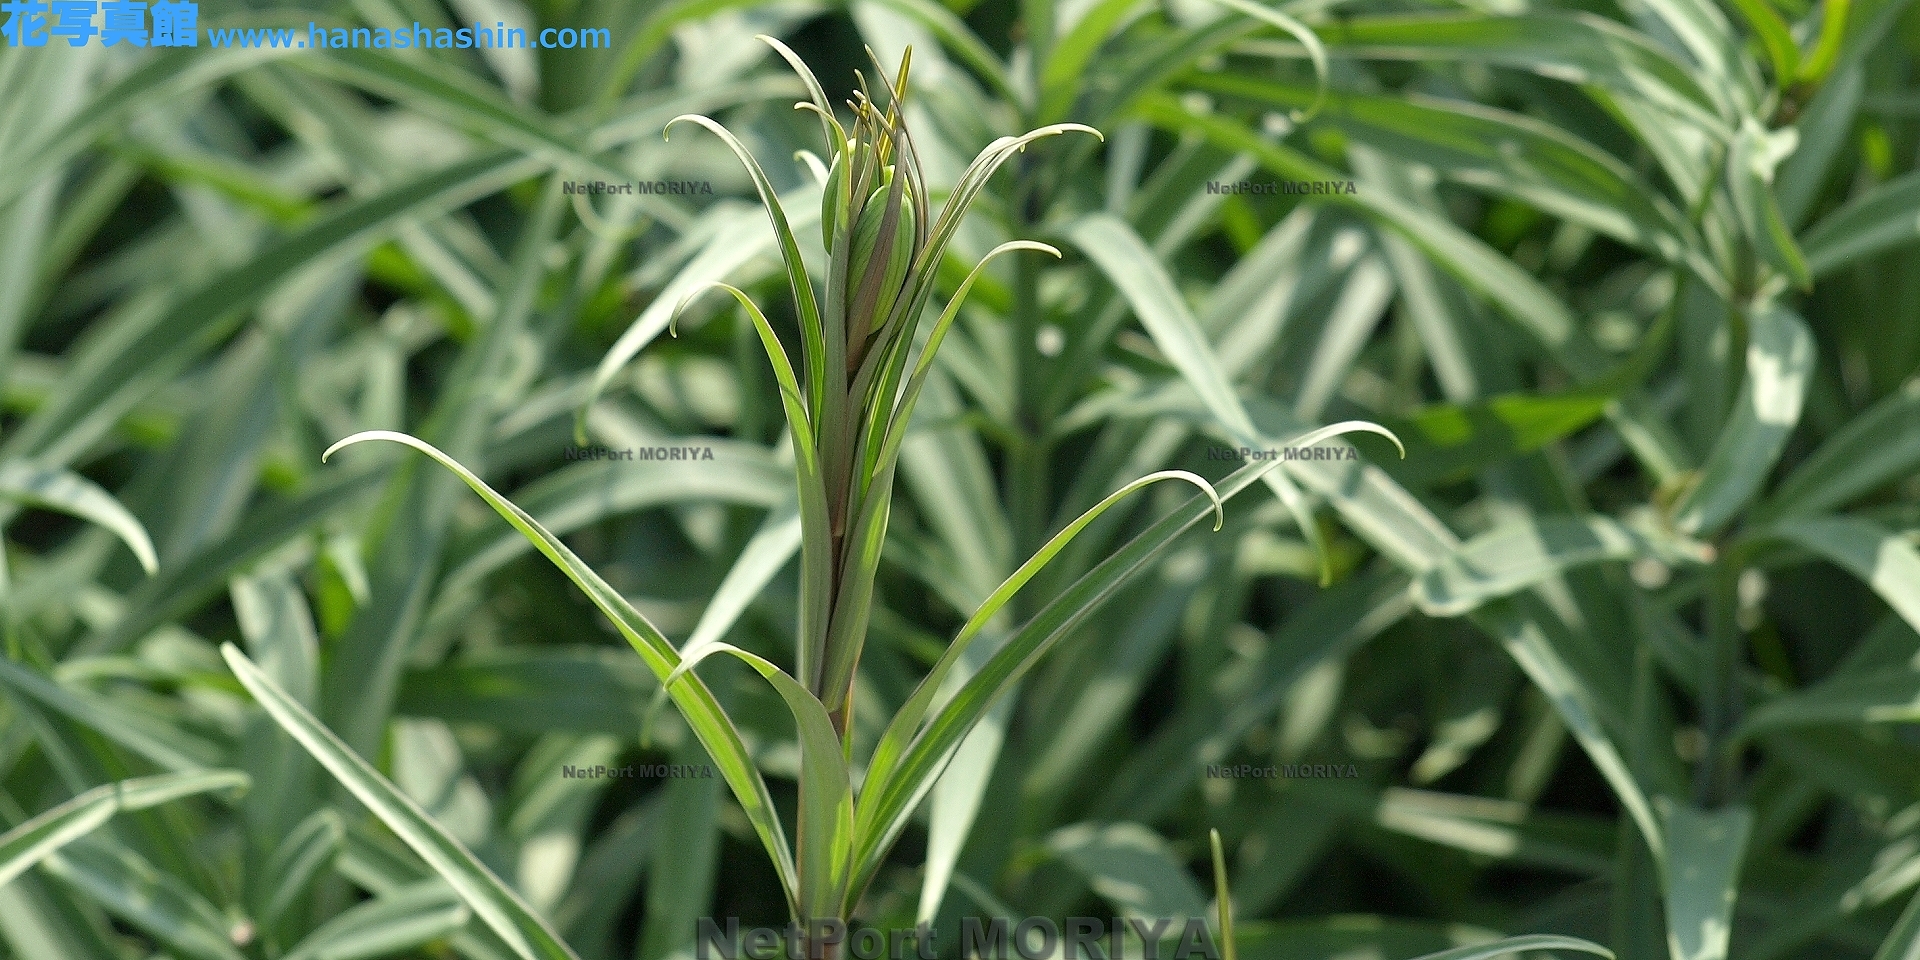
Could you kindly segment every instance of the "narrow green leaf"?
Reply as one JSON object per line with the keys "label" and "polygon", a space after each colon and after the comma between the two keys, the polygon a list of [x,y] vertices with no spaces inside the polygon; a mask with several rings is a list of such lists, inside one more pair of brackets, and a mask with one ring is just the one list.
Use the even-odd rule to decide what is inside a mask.
{"label": "narrow green leaf", "polygon": [[[373,438],[398,442],[425,453],[458,476],[575,583],[614,624],[657,677],[664,679],[678,667],[680,655],[659,631],[558,538],[452,458],[427,443],[409,435],[387,431],[366,431],[338,441],[327,453]],[[789,906],[797,912],[797,884],[790,850],[766,786],[733,724],[698,677],[689,677],[670,690],[671,696],[716,763],[772,860],[790,898]]]}
{"label": "narrow green leaf", "polygon": [[[1600,376],[1605,370],[1605,358],[1579,335],[1572,311],[1536,278],[1446,218],[1381,190],[1352,194],[1329,194],[1320,202],[1352,208],[1380,224],[1405,236],[1433,261],[1458,277],[1465,285],[1497,305],[1504,314],[1569,371],[1582,380]],[[1141,117],[1172,131],[1198,133],[1220,148],[1247,153],[1276,175],[1295,180],[1342,180],[1339,172],[1295,150],[1270,142],[1243,124],[1220,116],[1194,114],[1169,95],[1143,95],[1136,108]]]}
{"label": "narrow green leaf", "polygon": [[1861,104],[1865,85],[1865,69],[1857,63],[1845,67],[1824,82],[1795,125],[1800,134],[1800,146],[1778,169],[1775,185],[1781,209],[1789,224],[1797,229],[1803,226],[1831,173],[1833,161],[1842,151]]}
{"label": "narrow green leaf", "polygon": [[1733,4],[1758,36],[1771,64],[1776,84],[1785,87],[1799,70],[1799,49],[1786,22],[1767,0],[1733,0]]}
{"label": "narrow green leaf", "polygon": [[234,324],[240,310],[257,304],[287,278],[329,254],[363,244],[398,221],[453,209],[499,190],[541,169],[539,163],[504,149],[466,159],[399,184],[378,194],[345,202],[177,298],[162,302],[112,337],[91,340],[79,352],[54,393],[0,448],[6,457],[33,456],[47,463],[66,463],[107,431],[135,400],[190,364],[210,337]]}
{"label": "narrow green leaf", "polygon": [[1823,276],[1858,260],[1920,240],[1920,185],[1920,172],[1914,172],[1882,184],[1825,217],[1807,231],[1802,242],[1808,269],[1813,276]]}
{"label": "narrow green leaf", "polygon": [[572,646],[534,647],[511,645],[497,650],[473,652],[432,667],[411,670],[405,675],[396,698],[396,711],[402,715],[435,718],[451,724],[478,724],[513,733],[534,735],[558,731],[630,735],[643,720],[642,703],[659,685],[643,663],[617,647]]}
{"label": "narrow green leaf", "polygon": [[1584,822],[1562,815],[1536,810],[1514,801],[1390,787],[1374,798],[1359,797],[1334,803],[1354,806],[1354,813],[1371,819],[1378,827],[1479,856],[1508,861],[1518,866],[1537,865],[1604,876],[1612,868],[1612,852],[1618,833],[1611,820]]}
{"label": "narrow green leaf", "polygon": [[60,511],[96,524],[111,532],[127,545],[149,575],[156,573],[158,562],[154,549],[143,526],[110,494],[85,478],[64,469],[37,466],[18,461],[0,464],[0,497],[35,506]]}
{"label": "narrow green leaf", "polygon": [[800,515],[792,503],[770,512],[707,602],[707,606],[682,649],[684,659],[726,634],[739,619],[748,606],[800,549],[802,535]]}
{"label": "narrow green leaf", "polygon": [[[793,467],[776,462],[770,451],[757,445],[713,437],[675,437],[675,444],[705,445],[715,453],[712,461],[670,460],[596,461],[571,463],[514,491],[516,502],[555,535],[564,536],[621,514],[669,505],[707,502],[769,507],[791,497]],[[433,614],[445,615],[441,606],[485,583],[485,578],[533,549],[532,544],[511,529],[488,528],[461,538],[450,548],[451,564]]]}
{"label": "narrow green leaf", "polygon": [[1583,13],[1545,13],[1510,16],[1447,13],[1373,16],[1342,19],[1319,29],[1323,40],[1352,54],[1385,59],[1450,60],[1508,67],[1575,84],[1595,84],[1617,94],[1652,104],[1723,140],[1731,134],[1722,118],[1732,110],[1727,91],[1700,82],[1691,71],[1647,37],[1601,17]]}
{"label": "narrow green leaf", "polygon": [[1030,250],[1049,253],[1058,259],[1060,251],[1048,245],[1031,241],[1016,240],[997,245],[978,262],[958,287],[930,332],[905,388],[901,393],[887,431],[886,439],[875,462],[891,463],[906,437],[914,408],[930,374],[937,351],[958,315],[971,289],[988,264],[1000,254],[1020,250]]}
{"label": "narrow green leaf", "polygon": [[1248,0],[1211,0],[1220,5],[1283,31],[1305,46],[1315,73],[1316,86],[1312,101],[1304,110],[1292,109],[1291,116],[1295,122],[1305,122],[1318,114],[1327,96],[1330,71],[1326,51],[1319,37],[1298,20],[1281,12]]}
{"label": "narrow green leaf", "polygon": [[312,932],[285,954],[283,960],[361,960],[403,953],[458,930],[468,922],[471,912],[452,888],[439,880],[423,881],[350,907]]}
{"label": "narrow green leaf", "polygon": [[968,620],[906,702],[895,713],[869,759],[862,794],[860,829],[863,842],[871,838],[875,830],[882,828],[868,800],[892,789],[895,775],[921,730],[921,726],[950,672],[954,669],[976,637],[1028,582],[1045,567],[1088,525],[1131,493],[1164,479],[1181,479],[1195,484],[1211,501],[1218,512],[1216,530],[1224,516],[1221,501],[1214,488],[1203,479],[1184,471],[1162,471],[1130,482],[1102,500],[1056,534],[996,589]]}
{"label": "narrow green leaf", "polygon": [[[1415,579],[1410,589],[1417,605],[1430,616],[1456,616],[1471,610],[1487,600],[1522,590],[1584,565],[1654,555],[1673,561],[1673,555],[1626,525],[1605,516],[1591,515],[1576,517],[1516,517],[1478,535]],[[1710,554],[1695,553],[1692,559],[1704,562]]]}
{"label": "narrow green leaf", "polygon": [[233,572],[328,516],[354,502],[386,474],[384,470],[337,475],[320,480],[290,500],[260,508],[246,516],[227,536],[171,563],[127,595],[123,614],[111,625],[80,642],[80,653],[95,655],[118,652],[172,618],[184,615],[225,586]]}
{"label": "narrow green leaf", "polygon": [[1062,827],[1046,836],[1046,849],[1086,879],[1094,892],[1107,900],[1120,916],[1156,919],[1181,919],[1200,916],[1205,913],[1205,896],[1180,861],[1170,851],[1165,840],[1151,830],[1137,823],[1083,824]]}
{"label": "narrow green leaf", "polygon": [[1370,914],[1348,914],[1325,917],[1249,922],[1236,925],[1237,947],[1240,960],[1328,960],[1335,957],[1394,960],[1465,944],[1489,943],[1499,938],[1493,932],[1471,925]]}
{"label": "narrow green leaf", "polygon": [[499,879],[443,827],[280,688],[233,644],[222,644],[221,652],[235,675],[272,718],[445,880],[488,926],[526,960],[579,960],[518,894]]}
{"label": "narrow green leaf", "polygon": [[1674,525],[1679,531],[1696,536],[1714,533],[1734,516],[1754,497],[1773,467],[1798,421],[1816,357],[1813,339],[1800,317],[1781,306],[1758,308],[1750,317],[1745,376],[1736,405],[1702,469],[1699,480],[1674,508]]}
{"label": "narrow green leaf", "polygon": [[57,170],[110,129],[146,104],[173,101],[239,72],[288,56],[293,50],[262,48],[248,49],[204,49],[155,51],[155,55],[91,98],[87,104],[53,132],[23,145],[10,143],[0,170],[0,209],[9,205],[29,186],[52,170]]}
{"label": "narrow green leaf", "polygon": [[[821,311],[805,267],[791,224],[778,195],[757,161],[741,142],[716,121],[700,115],[682,115],[667,122],[665,134],[669,135],[676,122],[689,122],[705,128],[720,138],[733,152],[749,173],[773,226],[778,248],[801,321],[804,366],[809,380],[806,391],[806,409],[816,417],[828,418],[826,377],[835,369],[834,361],[841,359],[829,351],[831,332],[823,324]],[[843,361],[837,369],[844,371]]]}
{"label": "narrow green leaf", "polygon": [[[782,403],[794,449],[802,549],[802,603],[797,673],[809,683],[821,665],[829,635],[829,598],[834,586],[832,565],[826,561],[832,550],[826,476],[819,446],[819,424],[828,423],[832,412],[821,407],[818,393],[805,398],[783,347],[766,317],[742,290],[717,281],[709,285],[729,292],[751,319],[779,383]],[[808,354],[809,391],[820,385],[819,354]],[[687,656],[698,654],[690,647]]]}
{"label": "narrow green leaf", "polygon": [[1920,552],[1907,536],[1888,530],[1873,521],[1852,517],[1820,516],[1790,519],[1773,527],[1770,533],[1793,542],[1839,565],[1866,583],[1913,628],[1920,631]]}
{"label": "narrow green leaf", "polygon": [[[1234,442],[1257,449],[1271,447],[1259,434],[1198,323],[1161,263],[1126,222],[1103,212],[1081,219],[1068,229],[1067,236],[1097,264],[1126,298],[1144,327]],[[1323,585],[1331,581],[1332,569],[1323,533],[1313,518],[1299,489],[1282,471],[1272,471],[1262,477],[1289,511],[1320,559]],[[1387,435],[1399,447],[1399,439],[1383,427],[1353,420],[1351,428]]]}
{"label": "narrow green leaf", "polygon": [[251,782],[246,775],[235,771],[215,770],[168,774],[127,780],[93,788],[32,818],[0,836],[0,886],[4,886],[15,877],[65,845],[93,831],[120,811],[147,809],[182,797],[222,790],[244,790]]}
{"label": "narrow green leaf", "polygon": [[247,645],[264,670],[303,704],[312,705],[318,688],[319,642],[316,628],[304,594],[291,575],[281,571],[265,571],[249,576],[234,577],[230,591],[236,619]]}
{"label": "narrow green leaf", "polygon": [[331,861],[340,848],[345,832],[339,814],[330,808],[322,808],[307,817],[279,842],[268,865],[269,885],[259,916],[266,923],[275,923],[308,889],[310,884]]}
{"label": "narrow green leaf", "polygon": [[1656,860],[1664,855],[1667,839],[1651,802],[1609,733],[1609,724],[1617,730],[1625,720],[1602,713],[1606,704],[1596,697],[1588,682],[1570,665],[1563,649],[1568,643],[1564,628],[1545,603],[1527,593],[1492,600],[1469,614],[1477,626],[1499,641],[1550,703],[1631,816]]}
{"label": "narrow green leaf", "polygon": [[[1463,101],[1405,93],[1384,97],[1344,91],[1331,98],[1332,107],[1320,121],[1390,156],[1430,166],[1446,177],[1484,191],[1513,196],[1560,217],[1585,225],[1671,262],[1680,262],[1695,241],[1679,213],[1629,168],[1605,151],[1558,127],[1522,115]],[[1303,88],[1231,73],[1196,73],[1182,79],[1188,85],[1214,93],[1295,108],[1319,95]]]}
{"label": "narrow green leaf", "polygon": [[1218,939],[1222,946],[1224,960],[1237,960],[1237,944],[1234,928],[1234,913],[1222,843],[1218,829],[1209,828],[1210,852],[1215,881],[1215,903],[1217,914]]}
{"label": "narrow green leaf", "polygon": [[1489,960],[1516,955],[1527,951],[1568,950],[1610,958],[1615,955],[1605,948],[1582,939],[1553,935],[1529,935],[1509,938],[1490,944],[1464,947],[1426,955],[1417,960]]}
{"label": "narrow green leaf", "polygon": [[1670,802],[1658,804],[1670,845],[1662,861],[1670,954],[1674,960],[1726,960],[1740,871],[1753,825],[1752,811],[1742,805],[1709,812]]}
{"label": "narrow green leaf", "polygon": [[1612,399],[1607,393],[1582,391],[1559,394],[1511,393],[1472,403],[1430,405],[1400,417],[1383,418],[1385,425],[1401,436],[1409,451],[1406,460],[1385,462],[1381,468],[1408,487],[1420,487],[1463,480],[1493,464],[1509,461],[1563,439],[1601,419]]}
{"label": "narrow green leaf", "polygon": [[1902,913],[1887,937],[1874,955],[1873,960],[1920,960],[1920,893],[1917,893]]}
{"label": "narrow green leaf", "polygon": [[233,942],[231,921],[179,877],[161,870],[135,852],[101,837],[91,837],[65,851],[46,856],[42,868],[102,907],[166,945],[174,956],[195,960],[246,960]]}
{"label": "narrow green leaf", "polygon": [[215,743],[141,707],[64,685],[11,658],[0,657],[0,687],[39,703],[161,767],[180,773],[195,772],[219,765],[223,752]]}
{"label": "narrow green leaf", "polygon": [[[1205,499],[1198,498],[1167,515],[1073,583],[1011,637],[936,713],[918,734],[900,721],[910,708],[904,706],[876,749],[861,796],[852,892],[861,892],[921,798],[930,790],[961,741],[1000,696],[1054,646],[1178,536],[1229,497],[1243,491],[1280,461],[1252,463],[1223,479]],[[1345,431],[1349,426],[1336,424],[1296,439],[1304,444]],[[1033,573],[1031,560],[1014,579],[1023,579]],[[1065,546],[1057,535],[1049,547]],[[925,681],[912,699],[920,701]],[[898,751],[896,761],[881,751]],[[912,736],[904,751],[897,746]]]}
{"label": "narrow green leaf", "polygon": [[[1814,49],[1804,60],[1795,79],[1804,82],[1820,83],[1839,59],[1848,32],[1847,28],[1851,4],[1850,0],[1834,0],[1822,5],[1822,18],[1819,38]],[[1858,47],[1869,47],[1869,43],[1861,42]],[[1888,5],[1897,8],[1900,4]]]}
{"label": "narrow green leaf", "polygon": [[993,52],[962,19],[944,6],[929,0],[874,0],[877,4],[905,15],[927,29],[943,46],[976,72],[1000,96],[1009,102],[1024,103],[1028,99],[1010,79],[1007,69]]}
{"label": "narrow green leaf", "polygon": [[473,74],[430,58],[407,58],[357,49],[344,49],[296,58],[291,63],[302,71],[337,80],[406,105],[427,115],[437,115],[481,136],[530,154],[562,158],[572,173],[618,182],[630,176],[617,166],[607,164],[580,147],[584,139],[579,131],[553,127],[546,119],[506,100],[497,88],[481,82]]}
{"label": "narrow green leaf", "polygon": [[[598,363],[576,417],[576,440],[584,436],[586,413],[619,371],[671,324],[691,296],[718,281],[726,280],[758,257],[778,251],[777,234],[765,223],[761,210],[723,207],[708,215],[723,218],[710,241],[687,263],[623,332]],[[818,221],[820,204],[810,188],[790,195],[787,203],[798,211],[792,223],[797,229]]]}
{"label": "narrow green leaf", "polygon": [[1750,519],[1759,526],[1777,518],[1822,513],[1845,505],[1860,496],[1913,473],[1920,464],[1920,432],[1912,428],[1920,419],[1920,379],[1913,379],[1849,421],[1830,436],[1779,485],[1770,498],[1756,507]]}
{"label": "narrow green leaf", "polygon": [[1070,30],[1051,46],[1040,81],[1040,106],[1037,115],[1042,122],[1053,122],[1070,115],[1074,100],[1086,78],[1088,67],[1099,50],[1139,4],[1139,0],[1099,0],[1076,20]]}
{"label": "narrow green leaf", "polygon": [[1755,708],[1744,718],[1737,734],[1743,738],[1754,738],[1797,727],[1816,726],[1855,727],[1874,724],[1920,722],[1920,672],[1909,666],[1828,679],[1813,687],[1774,699]]}
{"label": "narrow green leaf", "polygon": [[[796,835],[809,839],[800,849],[800,920],[841,917],[851,906],[845,889],[854,818],[852,783],[839,736],[823,704],[802,684],[765,658],[723,642],[714,642],[704,653],[727,653],[747,663],[773,686],[791,712],[800,736],[800,817]],[[663,684],[671,689],[698,665],[699,659],[689,655]]]}

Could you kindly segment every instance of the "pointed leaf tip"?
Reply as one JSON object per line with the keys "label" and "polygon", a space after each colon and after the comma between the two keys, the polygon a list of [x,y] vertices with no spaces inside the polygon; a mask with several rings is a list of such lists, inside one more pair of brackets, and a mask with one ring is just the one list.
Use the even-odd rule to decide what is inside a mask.
{"label": "pointed leaf tip", "polygon": [[367,440],[378,439],[386,439],[404,443],[411,446],[421,446],[424,442],[405,434],[384,430],[369,430],[356,433],[337,441],[323,452],[321,459],[324,464],[332,455],[341,449]]}

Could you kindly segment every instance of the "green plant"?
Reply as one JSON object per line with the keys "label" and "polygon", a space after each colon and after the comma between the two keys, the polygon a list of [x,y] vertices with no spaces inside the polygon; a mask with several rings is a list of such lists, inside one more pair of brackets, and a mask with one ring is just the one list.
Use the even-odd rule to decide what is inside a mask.
{"label": "green plant", "polygon": [[[782,389],[750,308],[702,293],[720,280],[764,307],[809,405],[808,340],[772,219],[719,139],[653,135],[680,113],[715,116],[761,159],[820,149],[813,93],[751,36],[781,35],[832,80],[911,48],[913,158],[898,214],[920,233],[969,160],[997,139],[1060,123],[1104,132],[1036,139],[992,177],[929,275],[934,307],[958,299],[906,425],[850,696],[825,714],[855,786],[930,671],[980,706],[847,910],[880,928],[977,915],[1238,916],[1219,938],[1247,960],[1586,949],[1508,934],[1576,936],[1627,959],[1892,960],[1917,937],[1913,509],[1917,260],[1913,20],[1897,0],[1468,5],[890,1],[833,7],[603,0],[501,6],[540,26],[610,27],[614,51],[0,51],[0,496],[7,496],[0,748],[0,956],[36,959],[533,956],[667,960],[693,943],[694,917],[796,913],[803,784],[793,710],[740,656],[704,660],[667,688],[574,584],[437,467],[364,449],[320,465],[329,442],[367,430],[403,431],[442,450],[598,572],[600,587],[694,657],[736,647],[811,684],[800,630],[807,537]],[[1138,478],[1182,469],[1216,481],[1222,448],[1272,448],[1325,422],[1383,423],[1408,445],[1404,460],[1370,438],[1259,475],[1280,502],[1240,497],[1219,531],[1128,554],[1212,505],[1166,483],[1107,509],[979,625],[971,615],[1077,518]],[[812,242],[833,152],[764,168],[810,271],[826,344],[831,236]],[[633,783],[566,778],[568,765],[714,762],[727,778]],[[711,179],[714,196],[567,196],[563,181]],[[699,445],[718,462],[577,462],[568,445]],[[456,16],[433,2],[364,0],[330,14],[370,26]],[[1059,638],[1013,678],[969,687],[1036,623]],[[298,25],[317,15],[206,0],[206,23]],[[1073,623],[1045,619],[1075,608],[1120,557],[1129,576]],[[869,137],[891,136],[895,80],[881,69]],[[912,338],[901,387],[940,321],[931,309]],[[1062,256],[994,258],[997,245],[1035,241]],[[1297,196],[1271,186],[1314,179],[1343,189]],[[755,823],[785,831],[786,865]],[[1289,771],[1240,781],[1209,768]]]}
{"label": "green plant", "polygon": [[[1222,498],[1205,480],[1180,470],[1151,474],[1120,488],[1057,533],[981,605],[886,727],[856,792],[848,769],[851,672],[860,657],[899,446],[934,354],[980,269],[976,266],[940,315],[903,386],[916,319],[933,291],[933,268],[971,200],[1000,163],[1031,140],[1065,131],[1054,127],[996,143],[977,158],[928,232],[922,185],[900,117],[910,59],[904,58],[885,115],[864,97],[854,103],[855,135],[846,136],[807,67],[781,43],[765,37],[802,74],[834,149],[827,176],[821,227],[831,253],[826,312],[821,312],[784,210],[756,161],[722,126],[704,117],[689,117],[724,138],[751,171],[775,230],[801,317],[807,389],[803,390],[769,321],[743,292],[722,283],[751,318],[776,372],[794,446],[803,525],[798,679],[761,656],[724,643],[680,651],[552,534],[444,453],[407,435],[375,430],[342,439],[327,454],[366,439],[387,439],[418,448],[452,470],[582,588],[641,654],[719,764],[781,875],[795,919],[812,938],[823,920],[845,922],[915,808],[990,704],[1135,570],[1208,512],[1222,511]],[[1158,480],[1178,477],[1196,483],[1205,494],[1096,566],[1010,639],[958,692],[945,693],[947,676],[988,621],[1083,529],[1125,496]],[[791,851],[767,790],[725,712],[691,671],[702,657],[720,651],[739,657],[769,681],[794,715],[801,742],[799,818]],[[487,876],[476,861],[439,851],[450,842],[315,723],[230,645],[225,655],[245,683],[300,740],[436,867],[456,877]],[[546,953],[564,947],[497,881],[492,893],[461,888],[500,936],[533,938]],[[1353,421],[1313,430],[1295,440],[1306,445],[1356,429],[1393,435],[1375,425]],[[1247,466],[1219,485],[1231,497],[1274,465]],[[809,956],[837,957],[840,940],[809,940]],[[992,254],[1042,244],[1003,243]]]}

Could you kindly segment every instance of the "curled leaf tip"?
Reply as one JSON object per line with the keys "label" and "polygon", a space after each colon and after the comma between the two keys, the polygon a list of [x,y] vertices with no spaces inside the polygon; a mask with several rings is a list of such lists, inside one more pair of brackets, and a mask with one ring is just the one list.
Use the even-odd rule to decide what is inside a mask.
{"label": "curled leaf tip", "polygon": [[1144,477],[1130,486],[1137,486],[1161,479],[1180,479],[1196,485],[1210,500],[1215,517],[1214,531],[1222,530],[1224,523],[1224,503],[1211,483],[1196,474],[1182,470],[1159,471]]}
{"label": "curled leaf tip", "polygon": [[321,457],[323,463],[327,462],[334,453],[345,447],[370,439],[394,439],[391,431],[377,430],[370,430],[355,433],[337,441],[325,450]]}
{"label": "curled leaf tip", "polygon": [[711,124],[711,119],[699,114],[682,114],[672,118],[663,126],[663,140],[670,141],[670,134],[672,127],[681,122],[698,122],[705,121]]}

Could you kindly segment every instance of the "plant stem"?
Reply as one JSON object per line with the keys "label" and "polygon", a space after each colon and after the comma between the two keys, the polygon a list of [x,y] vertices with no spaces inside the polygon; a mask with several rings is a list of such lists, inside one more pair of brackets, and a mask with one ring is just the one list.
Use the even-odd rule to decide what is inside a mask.
{"label": "plant stem", "polygon": [[1738,686],[1741,632],[1738,622],[1738,582],[1743,561],[1737,550],[1729,552],[1709,575],[1707,602],[1708,656],[1701,677],[1700,710],[1706,745],[1695,778],[1695,800],[1702,808],[1709,809],[1730,799],[1738,757],[1731,752],[1731,734],[1737,721],[1739,691]]}
{"label": "plant stem", "polygon": [[[1039,337],[1045,314],[1039,302],[1038,265],[1031,257],[1014,260],[1013,359],[1012,382],[1015,392],[1014,426],[1021,441],[1008,450],[1005,501],[1009,506],[1015,556],[1027,556],[1043,544],[1048,525],[1047,506],[1050,484],[1048,453],[1043,422],[1047,382],[1042,373],[1047,360],[1039,351]],[[1032,235],[1036,208],[1043,207],[1038,198],[1033,155],[1029,152],[1017,159],[1017,187],[1012,213],[1014,236]],[[1016,598],[1016,607],[1025,610],[1025,598]]]}

